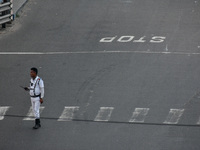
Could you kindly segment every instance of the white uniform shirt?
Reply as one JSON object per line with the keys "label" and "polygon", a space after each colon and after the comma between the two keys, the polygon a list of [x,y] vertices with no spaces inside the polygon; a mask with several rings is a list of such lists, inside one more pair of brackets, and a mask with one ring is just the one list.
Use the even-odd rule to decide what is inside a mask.
{"label": "white uniform shirt", "polygon": [[45,97],[44,96],[44,84],[43,80],[39,77],[38,76],[33,80],[31,77],[30,84],[30,96],[34,96],[39,95],[41,94],[41,98]]}

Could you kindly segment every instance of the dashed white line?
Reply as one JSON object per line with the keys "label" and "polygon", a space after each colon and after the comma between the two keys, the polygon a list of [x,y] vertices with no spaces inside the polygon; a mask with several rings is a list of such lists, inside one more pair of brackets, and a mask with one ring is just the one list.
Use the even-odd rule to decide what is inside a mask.
{"label": "dashed white line", "polygon": [[74,115],[74,113],[76,113],[79,109],[79,107],[77,106],[65,106],[65,107],[61,115],[58,120],[59,121],[71,121],[73,119]]}
{"label": "dashed white line", "polygon": [[[28,116],[23,119],[24,120],[28,120],[26,121],[31,120],[35,120],[34,115],[32,109],[32,107],[31,106],[26,116]],[[42,113],[45,107],[43,106],[41,106],[40,109],[40,115]]]}
{"label": "dashed white line", "polygon": [[99,110],[97,115],[95,119],[93,120],[96,121],[109,121],[113,110],[114,110],[114,107],[100,107],[100,110]]}
{"label": "dashed white line", "polygon": [[10,107],[8,106],[3,106],[5,107],[0,107],[0,120],[3,120],[4,118],[4,116]]}
{"label": "dashed white line", "polygon": [[132,116],[130,120],[128,121],[131,122],[144,122],[146,115],[148,114],[149,108],[135,108],[135,111],[134,111]]}
{"label": "dashed white line", "polygon": [[[58,119],[56,120],[59,121],[71,121],[75,118],[74,117],[79,110],[79,106],[65,106],[65,107],[62,113]],[[184,109],[170,109],[169,113],[166,119],[163,123],[164,124],[174,125],[178,124],[179,121],[184,112]],[[135,109],[130,120],[129,119],[130,124],[131,122],[140,123],[144,123],[146,116],[147,116],[150,109],[151,108],[135,108]],[[114,107],[100,107],[98,113],[93,121],[103,121],[107,122],[110,121],[111,116],[114,109]],[[6,112],[9,110],[10,106],[3,106],[5,107],[0,107],[0,120],[3,120],[5,116],[16,116],[14,115],[6,115]],[[34,120],[34,116],[32,111],[32,107],[31,106],[26,116],[23,120]],[[45,107],[41,106],[43,107],[40,107],[40,112],[41,114]],[[195,124],[200,125],[200,117],[198,121],[198,122]],[[23,116],[18,116],[21,117]],[[182,125],[184,125],[183,123]]]}
{"label": "dashed white line", "polygon": [[168,44],[166,44],[165,51],[168,51]]}
{"label": "dashed white line", "polygon": [[200,116],[199,119],[197,123],[199,126],[200,124]]}
{"label": "dashed white line", "polygon": [[177,124],[184,111],[184,109],[170,109],[169,113],[165,121],[163,122],[166,124]]}

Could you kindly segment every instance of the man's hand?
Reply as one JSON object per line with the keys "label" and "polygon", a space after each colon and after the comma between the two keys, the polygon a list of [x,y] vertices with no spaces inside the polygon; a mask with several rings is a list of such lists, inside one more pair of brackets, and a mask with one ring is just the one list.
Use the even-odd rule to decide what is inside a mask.
{"label": "man's hand", "polygon": [[29,91],[29,88],[28,87],[24,87],[24,90]]}
{"label": "man's hand", "polygon": [[40,103],[42,104],[43,103],[43,99],[41,97],[40,99]]}

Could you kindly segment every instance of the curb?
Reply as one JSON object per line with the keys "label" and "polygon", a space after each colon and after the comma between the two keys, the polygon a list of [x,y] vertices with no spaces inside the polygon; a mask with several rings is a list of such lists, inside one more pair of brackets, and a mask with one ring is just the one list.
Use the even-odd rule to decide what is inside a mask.
{"label": "curb", "polygon": [[20,12],[18,11],[22,11],[21,10],[29,0],[25,0],[24,4],[23,2],[22,4],[16,11],[13,15],[14,18],[12,19],[15,20],[16,15]]}

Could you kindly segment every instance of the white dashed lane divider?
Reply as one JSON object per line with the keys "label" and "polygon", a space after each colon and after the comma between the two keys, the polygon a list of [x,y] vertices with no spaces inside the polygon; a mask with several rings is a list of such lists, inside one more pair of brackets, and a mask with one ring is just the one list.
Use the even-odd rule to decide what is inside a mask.
{"label": "white dashed lane divider", "polygon": [[[114,109],[114,107],[100,107],[100,108],[94,120],[88,120],[76,119],[75,116],[79,110],[79,106],[65,106],[64,109],[59,118],[42,117],[40,118],[47,119],[53,119],[59,121],[79,121],[98,122],[118,123],[138,124],[155,125],[165,125],[184,126],[192,126],[199,127],[200,125],[200,117],[197,123],[196,121],[196,125],[182,124],[178,124],[180,119],[184,112],[184,109],[170,109],[170,110],[165,121],[162,123],[145,123],[145,118],[147,117],[148,113],[150,110],[150,108],[135,108],[135,109],[131,117],[127,122],[113,121],[110,120],[112,114]],[[18,117],[21,118],[22,116],[24,121],[34,120],[34,116],[32,112],[32,108],[31,106],[26,116],[14,115],[6,115],[7,111],[12,107],[8,106],[0,106],[0,120],[4,120],[5,116],[8,117]],[[41,108],[40,106],[40,113],[42,113],[45,108],[43,105]]]}
{"label": "white dashed lane divider", "polygon": [[165,121],[163,122],[166,124],[177,124],[184,111],[184,109],[170,109],[169,113]]}
{"label": "white dashed lane divider", "polygon": [[200,117],[197,123],[199,126],[200,124]]}
{"label": "white dashed lane divider", "polygon": [[79,107],[77,106],[72,106],[68,107],[66,106],[63,111],[61,115],[58,120],[59,121],[71,121],[73,119],[74,115],[79,109]]}
{"label": "white dashed lane divider", "polygon": [[4,116],[10,107],[8,106],[3,106],[5,107],[0,107],[0,120],[3,120],[4,118]]}
{"label": "white dashed lane divider", "polygon": [[[35,120],[34,114],[33,113],[32,108],[31,106],[27,115],[28,116],[23,119],[24,120]],[[42,113],[45,107],[43,106],[41,106],[40,109],[40,115]]]}
{"label": "white dashed lane divider", "polygon": [[100,109],[95,119],[93,120],[96,121],[109,121],[112,113],[114,109],[114,107],[100,107]]}
{"label": "white dashed lane divider", "polygon": [[144,122],[146,115],[148,114],[149,108],[135,108],[135,111],[134,111],[132,116],[130,120],[128,121],[131,122]]}

